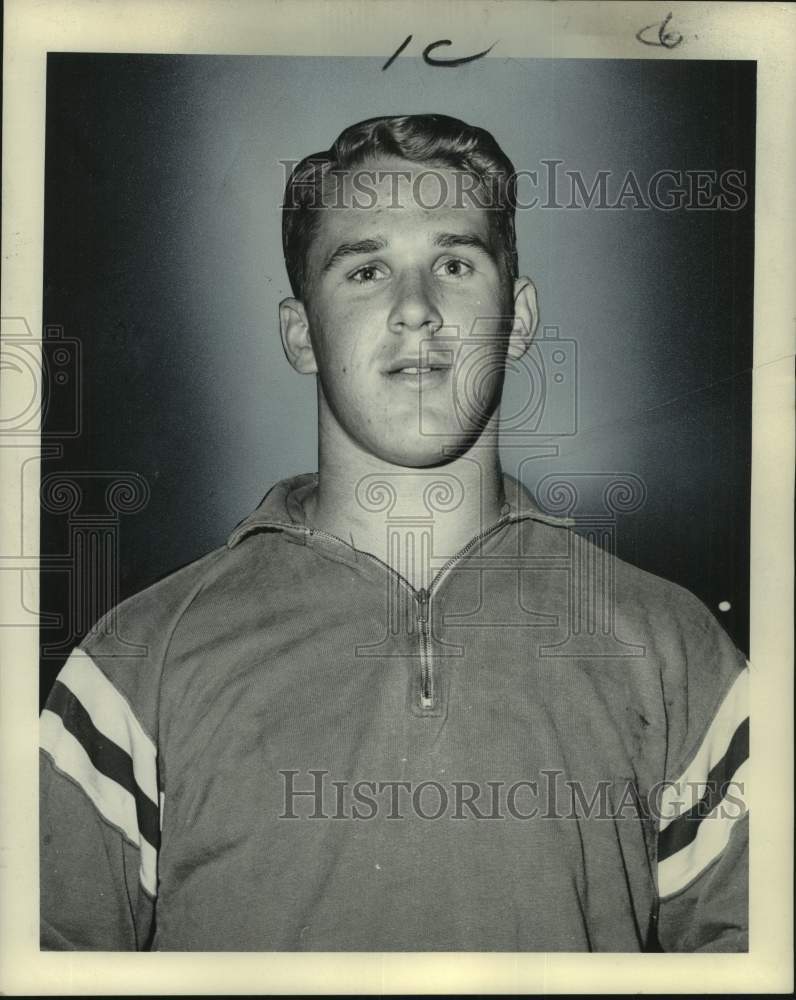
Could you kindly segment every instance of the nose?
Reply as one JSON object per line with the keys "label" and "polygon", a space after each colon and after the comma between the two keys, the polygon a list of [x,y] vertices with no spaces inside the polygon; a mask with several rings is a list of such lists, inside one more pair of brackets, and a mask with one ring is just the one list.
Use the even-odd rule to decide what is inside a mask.
{"label": "nose", "polygon": [[443,320],[424,279],[422,275],[405,275],[397,286],[396,298],[389,315],[388,324],[390,331],[397,334],[420,331],[431,337],[442,326]]}

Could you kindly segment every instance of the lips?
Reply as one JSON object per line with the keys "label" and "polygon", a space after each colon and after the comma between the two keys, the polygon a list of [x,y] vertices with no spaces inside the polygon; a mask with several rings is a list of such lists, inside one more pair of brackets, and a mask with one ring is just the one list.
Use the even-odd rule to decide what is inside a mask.
{"label": "lips", "polygon": [[414,365],[406,364],[391,369],[386,373],[390,386],[401,386],[412,392],[427,392],[440,389],[449,384],[451,365],[418,366],[416,362]]}
{"label": "lips", "polygon": [[407,365],[391,369],[388,372],[389,375],[402,374],[413,375],[415,376],[429,374],[433,372],[445,371],[449,370],[450,365],[437,365],[427,366]]}
{"label": "lips", "polygon": [[[420,376],[449,371],[452,366],[449,360],[436,362],[429,357],[420,357],[414,355],[400,357],[392,362],[386,371],[387,375],[401,375]],[[422,360],[426,364],[421,364]]]}

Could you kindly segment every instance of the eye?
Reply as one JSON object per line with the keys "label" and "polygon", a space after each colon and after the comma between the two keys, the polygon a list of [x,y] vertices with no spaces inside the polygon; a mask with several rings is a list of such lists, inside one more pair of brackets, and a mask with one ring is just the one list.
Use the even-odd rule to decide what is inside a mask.
{"label": "eye", "polygon": [[386,274],[380,266],[372,264],[368,264],[357,269],[348,276],[349,280],[362,284],[371,283],[382,280],[386,277]]}
{"label": "eye", "polygon": [[435,273],[443,277],[458,278],[465,277],[473,271],[472,266],[459,258],[447,258],[438,266]]}

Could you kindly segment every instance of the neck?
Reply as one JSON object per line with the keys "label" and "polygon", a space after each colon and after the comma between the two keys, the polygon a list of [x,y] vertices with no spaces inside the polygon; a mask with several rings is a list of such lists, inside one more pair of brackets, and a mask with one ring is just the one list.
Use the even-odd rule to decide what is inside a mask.
{"label": "neck", "polygon": [[406,578],[417,589],[427,587],[442,564],[482,531],[495,523],[504,512],[505,498],[495,431],[496,414],[471,449],[443,464],[412,469],[389,463],[365,451],[341,429],[328,410],[319,421],[318,489],[304,503],[306,523],[344,539],[359,550],[372,553]]}

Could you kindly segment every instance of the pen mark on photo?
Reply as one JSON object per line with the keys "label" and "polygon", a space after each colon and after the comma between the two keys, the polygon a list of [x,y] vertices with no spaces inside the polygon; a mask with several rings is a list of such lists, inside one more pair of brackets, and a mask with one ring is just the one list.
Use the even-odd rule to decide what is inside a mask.
{"label": "pen mark on photo", "polygon": [[[456,67],[480,59],[488,54],[497,42],[493,42],[487,49],[469,56],[457,57],[445,59],[433,57],[431,54],[435,49],[452,45],[452,41],[448,39],[441,39],[428,44],[422,52],[422,58],[428,65],[438,67]],[[388,69],[397,58],[407,47],[414,36],[410,33],[398,48],[382,67],[382,71]]]}
{"label": "pen mark on photo", "polygon": [[465,64],[486,56],[497,43],[495,42],[485,50],[470,56],[447,59],[438,59],[431,57],[430,53],[437,48],[452,45],[451,40],[443,39],[438,41],[431,43],[423,50],[423,58],[426,63],[432,66],[449,67],[454,67]]}
{"label": "pen mark on photo", "polygon": [[[636,34],[636,39],[643,44],[654,47],[663,47],[669,49],[673,49],[683,42],[683,37],[679,32],[673,31],[667,31],[667,26],[672,17],[671,11],[661,23],[655,22],[640,29]],[[657,29],[657,35],[654,41],[644,36],[655,29]]]}
{"label": "pen mark on photo", "polygon": [[410,34],[382,67],[382,71],[386,70],[404,50],[412,39],[413,36]]}

